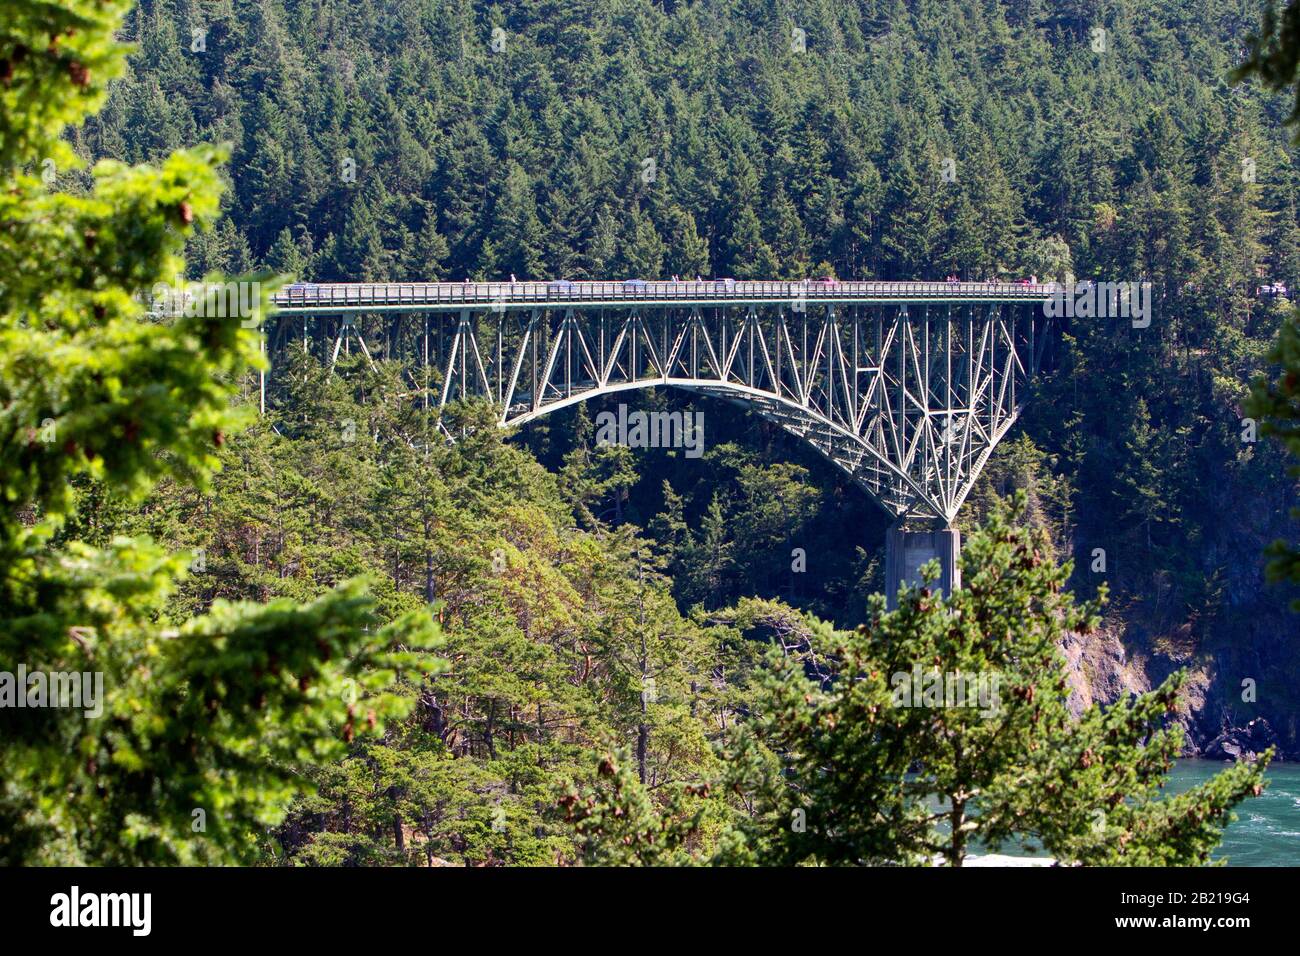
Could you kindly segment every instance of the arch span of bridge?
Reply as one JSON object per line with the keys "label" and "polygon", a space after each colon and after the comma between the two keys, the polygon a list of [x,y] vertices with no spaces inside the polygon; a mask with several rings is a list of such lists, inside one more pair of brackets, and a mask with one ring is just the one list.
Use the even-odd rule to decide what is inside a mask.
{"label": "arch span of bridge", "polygon": [[[382,347],[361,334],[358,316],[387,317],[383,351],[391,357],[396,342],[414,343],[399,357],[437,370],[435,400],[439,408],[463,398],[485,398],[498,406],[501,426],[520,425],[588,398],[647,387],[668,386],[721,398],[752,410],[800,438],[849,476],[896,520],[887,541],[886,582],[891,601],[900,580],[915,580],[920,563],[938,556],[945,591],[960,585],[955,517],[992,451],[1015,422],[1052,342],[1043,304],[1058,288],[1044,283],[645,281],[622,282],[296,284],[277,293],[270,335],[272,360],[301,331],[305,342],[324,339],[331,367],[353,340],[369,360]],[[391,335],[405,323],[407,336]]]}

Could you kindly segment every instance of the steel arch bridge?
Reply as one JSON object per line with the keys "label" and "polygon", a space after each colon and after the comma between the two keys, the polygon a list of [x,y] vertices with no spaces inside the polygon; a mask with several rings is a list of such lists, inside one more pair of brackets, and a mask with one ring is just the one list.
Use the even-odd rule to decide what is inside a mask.
{"label": "steel arch bridge", "polygon": [[[431,399],[440,407],[467,397],[487,398],[499,408],[501,426],[519,425],[591,397],[654,386],[671,386],[724,399],[752,410],[805,441],[850,477],[896,519],[922,519],[949,528],[993,449],[1015,422],[1051,341],[1043,304],[1057,286],[1026,283],[653,281],[615,282],[294,284],[272,296],[277,311],[270,334],[272,364],[301,328],[304,344],[323,339],[331,368],[354,340],[370,362],[379,352],[434,368],[438,374]],[[359,316],[385,316],[381,341],[361,335]]]}

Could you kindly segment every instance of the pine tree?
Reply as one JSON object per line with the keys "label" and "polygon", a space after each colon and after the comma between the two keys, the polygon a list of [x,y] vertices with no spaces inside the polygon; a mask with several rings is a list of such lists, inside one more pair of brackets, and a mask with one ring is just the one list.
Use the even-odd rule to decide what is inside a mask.
{"label": "pine tree", "polygon": [[536,279],[544,276],[545,270],[541,259],[542,227],[536,211],[536,204],[527,174],[519,165],[512,163],[505,176],[500,193],[495,202],[494,227],[490,234],[498,272],[493,278],[503,279],[514,273],[519,279]]}
{"label": "pine tree", "polygon": [[735,862],[906,863],[961,865],[976,841],[991,849],[1013,840],[1039,845],[1063,862],[1112,865],[1206,864],[1237,802],[1260,791],[1270,752],[1254,763],[1243,762],[1176,798],[1161,798],[1160,789],[1179,749],[1182,731],[1167,724],[1184,677],[1177,673],[1155,690],[1110,708],[1092,707],[1077,721],[1069,712],[1065,665],[1056,645],[1067,631],[1086,633],[1097,625],[1099,604],[1076,606],[1064,586],[1069,570],[1054,565],[1043,533],[1022,528],[1023,494],[1011,508],[1001,508],[964,544],[962,588],[946,599],[923,587],[909,589],[893,613],[876,597],[867,623],[848,635],[817,628],[808,654],[773,649],[752,721],[730,746],[723,786],[746,794],[754,812],[737,820],[745,839],[728,844],[727,858]]}
{"label": "pine tree", "polygon": [[307,279],[308,258],[304,254],[299,243],[295,242],[287,227],[280,231],[267,254],[266,265],[277,274],[289,276],[294,281]]}
{"label": "pine tree", "polygon": [[634,209],[627,221],[626,231],[620,244],[619,270],[625,275],[650,279],[658,279],[664,276],[664,260],[666,248],[656,229],[654,222],[639,209]]}
{"label": "pine tree", "polygon": [[[257,359],[257,335],[235,318],[203,314],[146,321],[141,293],[184,273],[178,250],[194,229],[210,229],[219,209],[218,150],[202,147],[172,154],[157,169],[101,162],[86,196],[51,191],[27,169],[49,155],[68,168],[76,164],[61,134],[102,104],[106,82],[121,71],[125,49],[113,40],[127,4],[72,1],[59,5],[11,4],[0,33],[6,64],[0,127],[0,166],[6,181],[0,197],[0,382],[10,423],[0,442],[0,658],[41,674],[83,672],[102,677],[102,694],[77,706],[47,706],[40,683],[0,690],[44,705],[6,711],[0,742],[0,858],[5,862],[125,863],[220,862],[250,858],[260,828],[279,819],[302,784],[289,765],[331,760],[353,736],[377,729],[405,703],[389,692],[397,672],[435,669],[424,652],[436,635],[427,614],[413,614],[384,624],[359,582],[349,583],[304,606],[282,599],[265,606],[217,601],[205,616],[175,621],[165,603],[191,558],[167,553],[147,539],[118,538],[101,547],[60,535],[77,504],[73,485],[89,475],[115,495],[137,495],[162,479],[207,486],[227,438],[247,417],[231,400],[242,372]],[[14,50],[51,37],[49,55],[13,58]]]}
{"label": "pine tree", "polygon": [[[1265,419],[1263,431],[1280,439],[1293,456],[1300,457],[1300,314],[1293,314],[1282,326],[1269,359],[1281,368],[1274,379],[1256,381],[1248,412]],[[1272,90],[1282,90],[1293,83],[1300,68],[1300,3],[1291,0],[1279,16],[1272,4],[1267,7],[1260,31],[1248,41],[1250,55],[1238,76],[1257,75]],[[1300,583],[1300,549],[1279,540],[1270,548],[1269,578]],[[1298,91],[1289,121],[1293,124],[1300,120],[1300,91]],[[1300,598],[1293,602],[1293,608],[1300,612]],[[1294,466],[1292,474],[1300,474],[1300,466]],[[1300,507],[1291,512],[1300,518]]]}
{"label": "pine tree", "polygon": [[671,206],[667,214],[665,272],[686,279],[692,279],[697,276],[707,276],[711,274],[708,243],[698,233],[694,216],[677,206]]}

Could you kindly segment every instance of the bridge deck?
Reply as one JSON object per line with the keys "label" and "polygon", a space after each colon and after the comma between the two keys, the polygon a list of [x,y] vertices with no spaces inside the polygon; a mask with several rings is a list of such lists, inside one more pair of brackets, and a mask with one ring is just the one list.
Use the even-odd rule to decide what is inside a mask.
{"label": "bridge deck", "polygon": [[685,307],[804,302],[845,303],[920,302],[1021,302],[1045,299],[1061,288],[1053,283],[911,282],[853,281],[745,281],[722,279],[699,281],[585,281],[356,283],[293,284],[272,296],[280,311],[304,314],[335,314],[354,312],[459,310],[469,308],[506,308],[627,307],[641,303]]}

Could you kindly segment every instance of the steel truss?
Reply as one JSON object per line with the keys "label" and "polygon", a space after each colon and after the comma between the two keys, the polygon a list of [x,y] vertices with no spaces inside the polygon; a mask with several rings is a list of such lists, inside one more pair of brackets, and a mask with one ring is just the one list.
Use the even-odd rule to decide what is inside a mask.
{"label": "steel truss", "polygon": [[[467,397],[487,399],[499,408],[501,426],[517,426],[592,397],[654,386],[671,386],[724,399],[752,410],[800,438],[849,475],[895,518],[929,519],[950,525],[995,446],[1015,422],[1050,341],[1041,301],[821,303],[669,303],[518,306],[501,302],[417,315],[411,310],[382,314],[383,343],[362,336],[360,316],[337,319],[327,355],[331,368],[353,336],[369,361],[378,353],[434,369],[426,401],[440,409]],[[308,321],[282,311],[271,337],[273,357]],[[389,344],[410,342],[405,352]]]}

